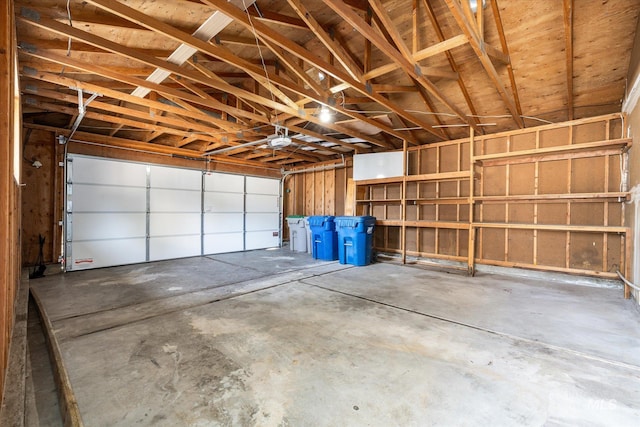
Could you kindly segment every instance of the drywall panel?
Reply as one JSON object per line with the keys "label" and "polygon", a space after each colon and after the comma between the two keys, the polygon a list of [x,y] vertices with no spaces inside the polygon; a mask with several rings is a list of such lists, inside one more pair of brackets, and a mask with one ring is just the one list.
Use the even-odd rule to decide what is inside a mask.
{"label": "drywall panel", "polygon": [[536,132],[529,132],[527,133],[512,135],[510,144],[511,146],[511,151],[519,151],[535,149],[536,147]]}
{"label": "drywall panel", "polygon": [[186,257],[193,256],[197,256],[201,254],[201,238],[199,234],[198,235],[178,236],[158,236],[149,238],[149,260],[152,261]]}
{"label": "drywall panel", "polygon": [[568,160],[560,160],[556,161],[539,162],[538,185],[538,190],[539,194],[563,194],[569,192],[568,183]]}
{"label": "drywall panel", "polygon": [[542,148],[557,146],[567,145],[571,143],[570,139],[570,135],[571,129],[568,127],[562,127],[564,128],[547,129],[539,132],[539,147]]}
{"label": "drywall panel", "polygon": [[152,188],[176,189],[200,191],[202,183],[202,171],[158,166],[150,166],[149,181]]}
{"label": "drywall panel", "polygon": [[505,260],[505,229],[497,229],[487,228],[482,230],[481,237],[483,243],[482,248],[482,258],[486,260],[503,261]]}
{"label": "drywall panel", "polygon": [[483,195],[488,196],[501,196],[506,195],[506,166],[495,166],[491,167],[485,167],[482,182]]}
{"label": "drywall panel", "polygon": [[113,240],[73,241],[71,244],[71,257],[67,261],[66,269],[71,270],[80,270],[136,263],[145,262],[146,258],[146,239],[144,238],[120,239]]}
{"label": "drywall panel", "polygon": [[457,230],[453,229],[437,229],[438,237],[438,254],[444,255],[457,256]]}
{"label": "drywall panel", "polygon": [[535,188],[535,164],[516,164],[514,165],[510,165],[509,170],[509,195],[530,195],[534,194]]}
{"label": "drywall panel", "polygon": [[144,238],[146,235],[146,213],[73,213],[72,234],[73,241],[102,240],[115,239],[138,238]]}
{"label": "drywall panel", "polygon": [[69,196],[70,202],[68,208],[74,212],[146,212],[146,189],[144,186],[140,187],[131,187],[99,185],[73,184],[71,192]]}
{"label": "drywall panel", "polygon": [[393,152],[359,154],[353,155],[353,177],[354,181],[382,178],[398,177],[403,175],[403,160],[404,156],[402,151],[395,151]]}
{"label": "drywall panel", "polygon": [[507,261],[522,264],[533,264],[534,232],[533,230],[521,230],[513,229],[508,231],[508,240]]}
{"label": "drywall panel", "polygon": [[237,232],[235,233],[222,233],[205,235],[203,238],[203,250],[204,254],[214,254],[244,251],[244,232]]}
{"label": "drywall panel", "polygon": [[605,192],[605,166],[606,158],[602,157],[595,157],[593,158],[582,158],[572,160],[571,189],[571,193],[582,193]]}
{"label": "drywall panel", "polygon": [[602,252],[603,246],[603,235],[594,233],[581,233],[573,232],[570,237],[571,241],[570,250],[570,268],[576,268],[588,270],[602,271],[603,263],[603,256]]}
{"label": "drywall panel", "polygon": [[566,251],[566,232],[540,230],[537,233],[537,264],[540,265],[558,267],[565,267]]}
{"label": "drywall panel", "polygon": [[431,254],[435,254],[435,238],[436,230],[432,228],[420,228],[419,233],[420,252]]}

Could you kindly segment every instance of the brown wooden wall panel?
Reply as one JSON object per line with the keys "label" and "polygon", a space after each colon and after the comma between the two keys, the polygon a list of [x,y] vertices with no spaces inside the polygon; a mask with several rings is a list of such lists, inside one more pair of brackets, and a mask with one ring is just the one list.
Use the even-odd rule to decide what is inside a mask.
{"label": "brown wooden wall panel", "polygon": [[509,195],[530,195],[534,194],[535,188],[535,165],[530,163],[528,164],[517,164],[509,166]]}
{"label": "brown wooden wall panel", "polygon": [[416,182],[408,182],[406,186],[406,198],[409,200],[418,198],[418,183]]}
{"label": "brown wooden wall panel", "polygon": [[574,126],[573,131],[573,143],[583,143],[588,142],[599,141],[607,139],[606,124],[605,122],[594,122],[592,123],[587,123]]}
{"label": "brown wooden wall panel", "polygon": [[470,165],[470,142],[460,144],[460,145],[459,151],[460,149],[460,159],[459,170],[465,171],[469,171]]}
{"label": "brown wooden wall panel", "polygon": [[501,229],[496,229],[488,228],[481,230],[480,234],[482,241],[482,247],[481,258],[485,260],[504,261],[505,255],[505,230]]}
{"label": "brown wooden wall panel", "polygon": [[[604,270],[609,271],[615,272],[617,270],[624,271],[625,266],[620,263],[624,258],[624,252],[623,248],[624,240],[621,235],[612,233],[607,235],[607,246],[606,244],[607,252],[606,264]],[[629,238],[633,238],[630,235]]]}
{"label": "brown wooden wall panel", "polygon": [[624,206],[620,203],[615,202],[607,204],[608,218],[608,225],[613,226],[623,226],[623,222],[624,216],[622,207]]}
{"label": "brown wooden wall panel", "polygon": [[439,155],[440,159],[439,171],[440,173],[447,172],[453,172],[459,170],[459,164],[458,145],[448,145],[440,147]]}
{"label": "brown wooden wall panel", "polygon": [[399,205],[387,205],[386,219],[399,220],[403,219],[402,218],[402,213],[401,206]]}
{"label": "brown wooden wall panel", "polygon": [[534,223],[534,215],[535,205],[532,203],[510,203],[507,207],[509,222],[513,223],[526,224],[530,224]]}
{"label": "brown wooden wall panel", "polygon": [[420,155],[420,169],[419,174],[431,174],[437,172],[437,148],[427,148],[419,151]]}
{"label": "brown wooden wall panel", "polygon": [[613,192],[622,191],[621,184],[621,175],[622,163],[621,165],[622,156],[618,155],[608,156],[609,172],[609,180],[607,190]]}
{"label": "brown wooden wall panel", "polygon": [[407,227],[406,232],[406,236],[405,240],[406,246],[406,252],[418,252],[418,229],[414,227]]}
{"label": "brown wooden wall panel", "polygon": [[[25,266],[34,266],[38,255],[39,247],[39,234],[45,238],[45,242],[43,250],[44,262],[48,264],[56,262],[61,242],[56,241],[60,236],[54,229],[54,217],[59,216],[54,213],[54,206],[62,206],[54,200],[62,196],[61,192],[56,193],[55,182],[62,168],[58,166],[55,150],[54,133],[43,131],[33,131],[26,134],[25,138],[27,142],[23,149],[23,182],[25,186],[22,192],[22,233],[23,249],[22,258]],[[36,161],[41,162],[41,167],[37,168],[32,165]]]}
{"label": "brown wooden wall panel", "polygon": [[571,225],[604,225],[604,217],[605,207],[603,203],[597,203],[584,202],[580,203],[573,203],[571,206]]}
{"label": "brown wooden wall panel", "polygon": [[501,223],[506,221],[505,212],[505,208],[503,204],[483,204],[481,211],[482,212],[481,219],[482,222],[499,222]]}
{"label": "brown wooden wall panel", "polygon": [[543,203],[538,205],[538,212],[537,214],[538,224],[546,224],[551,225],[556,224],[567,224],[568,218],[568,210],[567,203]]}
{"label": "brown wooden wall panel", "polygon": [[508,240],[507,261],[522,264],[533,264],[534,242],[534,230],[521,230],[513,229],[508,231]]}
{"label": "brown wooden wall panel", "polygon": [[336,197],[335,176],[335,170],[328,170],[324,172],[324,177],[323,181],[324,185],[323,192],[323,202],[324,200],[323,213],[325,215],[335,215],[335,201]]}
{"label": "brown wooden wall panel", "polygon": [[432,228],[420,228],[419,233],[420,247],[420,252],[424,253],[431,254],[435,253],[435,240],[436,230]]}
{"label": "brown wooden wall panel", "polygon": [[445,181],[439,183],[439,197],[443,198],[458,197],[458,181]]}
{"label": "brown wooden wall panel", "polygon": [[536,132],[527,132],[519,135],[512,135],[510,144],[511,146],[511,151],[519,151],[535,149],[536,147]]}
{"label": "brown wooden wall panel", "polygon": [[422,205],[420,208],[420,214],[419,219],[421,220],[430,221],[434,221],[437,219],[436,216],[436,209],[437,211],[436,205]]}
{"label": "brown wooden wall panel", "polygon": [[458,220],[458,206],[450,204],[439,205],[439,216],[438,220],[443,221],[454,221],[454,222]]}
{"label": "brown wooden wall panel", "polygon": [[546,266],[565,268],[566,250],[566,232],[540,230],[537,233],[537,265]]}
{"label": "brown wooden wall panel", "polygon": [[442,255],[457,256],[458,248],[457,234],[457,230],[453,229],[438,229],[438,254]]}
{"label": "brown wooden wall panel", "polygon": [[569,144],[570,140],[569,136],[571,132],[569,127],[564,128],[558,128],[543,130],[539,131],[539,148],[545,148],[565,145]]}
{"label": "brown wooden wall panel", "polygon": [[507,166],[494,166],[492,167],[485,167],[482,179],[483,187],[483,195],[488,196],[506,195],[506,176]]}
{"label": "brown wooden wall panel", "polygon": [[539,165],[539,181],[538,190],[539,194],[563,194],[569,192],[568,181],[568,160],[560,160],[556,161],[541,162]]}
{"label": "brown wooden wall panel", "polygon": [[314,207],[313,209],[314,215],[324,215],[325,213],[324,187],[325,183],[325,176],[323,171],[313,172],[313,181]]}
{"label": "brown wooden wall panel", "polygon": [[570,237],[570,268],[589,270],[596,270],[601,271],[603,267],[603,256],[602,252],[603,244],[603,235],[594,233],[583,233],[573,232]]}
{"label": "brown wooden wall panel", "polygon": [[419,186],[419,197],[422,198],[433,198],[437,197],[437,183],[435,182],[427,182],[425,183],[420,183]]}
{"label": "brown wooden wall panel", "polygon": [[390,249],[401,250],[401,227],[391,226],[387,226],[389,227],[385,227],[386,231],[386,235],[387,243],[386,247]]}
{"label": "brown wooden wall panel", "polygon": [[347,180],[346,169],[342,168],[335,170],[335,188],[334,207],[336,216],[345,216],[346,192],[346,184]]}
{"label": "brown wooden wall panel", "polygon": [[606,158],[600,157],[595,157],[591,158],[587,158],[573,159],[571,165],[571,193],[581,193],[602,192],[606,191],[605,184],[605,170]]}
{"label": "brown wooden wall panel", "polygon": [[469,230],[460,229],[462,230],[458,230],[459,234],[459,251],[458,255],[463,257],[467,257],[469,252],[468,249]]}
{"label": "brown wooden wall panel", "polygon": [[489,138],[484,140],[484,144],[482,146],[481,151],[476,151],[476,154],[492,154],[503,153],[507,151],[507,145],[508,137],[496,137],[494,138]]}
{"label": "brown wooden wall panel", "polygon": [[406,220],[409,221],[413,221],[418,220],[418,205],[411,205],[411,204],[406,207]]}
{"label": "brown wooden wall panel", "polygon": [[304,176],[304,193],[297,195],[302,198],[305,202],[305,210],[304,215],[309,216],[318,214],[315,210],[314,175],[313,173],[306,173]]}

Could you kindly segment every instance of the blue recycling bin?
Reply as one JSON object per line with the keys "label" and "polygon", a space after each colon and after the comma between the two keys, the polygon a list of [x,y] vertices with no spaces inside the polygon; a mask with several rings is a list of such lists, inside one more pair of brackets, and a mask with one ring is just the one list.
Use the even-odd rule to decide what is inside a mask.
{"label": "blue recycling bin", "polygon": [[312,249],[312,255],[314,259],[319,259],[329,261],[338,260],[338,241],[337,234],[335,230],[334,216],[310,216],[308,220],[311,229]]}
{"label": "blue recycling bin", "polygon": [[371,216],[344,216],[335,218],[336,229],[338,236],[338,244],[339,260],[340,264],[351,264],[357,266],[364,266],[371,263],[373,250],[373,233],[375,228],[376,218]]}

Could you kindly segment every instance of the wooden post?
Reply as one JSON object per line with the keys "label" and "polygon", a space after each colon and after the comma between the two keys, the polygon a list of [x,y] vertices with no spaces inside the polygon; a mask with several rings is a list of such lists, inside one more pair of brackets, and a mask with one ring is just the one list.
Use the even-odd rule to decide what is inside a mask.
{"label": "wooden post", "polygon": [[470,152],[469,159],[469,221],[468,244],[468,276],[475,276],[475,247],[476,229],[474,225],[474,182],[475,170],[474,163],[475,165],[474,154],[474,129],[470,126],[470,135],[469,148]]}
{"label": "wooden post", "polygon": [[407,146],[407,140],[403,140],[403,175],[402,179],[401,200],[401,242],[402,260],[402,264],[406,264],[406,206],[407,176],[408,172],[407,163],[408,159]]}

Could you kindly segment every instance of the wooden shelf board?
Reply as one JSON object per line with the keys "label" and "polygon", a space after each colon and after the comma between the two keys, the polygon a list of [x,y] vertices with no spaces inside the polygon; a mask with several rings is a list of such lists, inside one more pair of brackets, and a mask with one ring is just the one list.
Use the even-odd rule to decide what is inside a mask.
{"label": "wooden shelf board", "polygon": [[632,143],[632,138],[623,138],[622,139],[606,140],[593,142],[542,148],[486,155],[474,156],[473,161],[480,163],[487,160],[491,160],[522,157],[533,156],[540,156],[546,154],[551,154],[598,150],[598,149],[609,148],[619,148],[630,147]]}
{"label": "wooden shelf board", "polygon": [[454,172],[434,173],[430,174],[410,175],[405,178],[408,182],[419,181],[441,181],[448,180],[469,179],[470,175],[470,171],[458,171]]}
{"label": "wooden shelf board", "polygon": [[616,199],[629,200],[629,192],[604,192],[602,193],[584,193],[562,194],[549,194],[527,195],[492,196],[475,196],[473,201],[480,202],[499,202],[506,203],[510,202],[543,201],[568,201],[577,200],[587,201],[594,199],[598,200],[605,199]]}
{"label": "wooden shelf board", "polygon": [[576,232],[611,233],[629,233],[629,227],[613,226],[600,226],[578,225],[573,225],[541,224],[529,224],[507,223],[496,223],[474,222],[471,227],[478,228],[488,228],[511,229],[524,229],[537,230],[560,231],[565,232],[569,231]]}
{"label": "wooden shelf board", "polygon": [[471,200],[467,197],[462,197],[458,198],[453,197],[449,198],[406,198],[408,207],[412,205],[431,204],[469,204]]}
{"label": "wooden shelf board", "polygon": [[402,203],[402,199],[362,199],[360,200],[356,200],[357,203],[387,203],[398,204]]}

